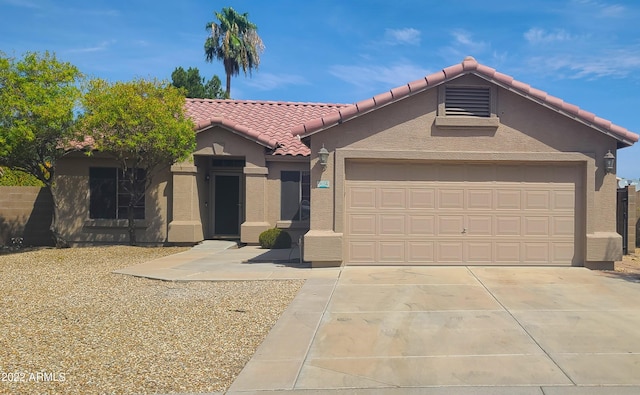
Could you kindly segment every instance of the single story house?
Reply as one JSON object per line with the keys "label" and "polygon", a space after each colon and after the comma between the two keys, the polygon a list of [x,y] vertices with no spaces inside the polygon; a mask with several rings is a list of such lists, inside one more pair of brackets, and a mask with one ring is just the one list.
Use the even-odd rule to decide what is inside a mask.
{"label": "single story house", "polygon": [[[186,111],[195,120],[197,145],[192,161],[176,164],[158,176],[137,212],[140,243],[194,243],[213,238],[237,238],[246,243],[257,243],[260,232],[276,226],[304,239],[304,258],[315,267],[347,265],[473,265],[569,265],[609,269],[621,255],[621,237],[616,232],[616,192],[615,159],[617,149],[629,146],[638,140],[638,135],[466,57],[461,63],[352,105],[233,100],[186,99]],[[108,156],[85,157],[80,155],[60,161],[58,185],[64,193],[60,207],[63,234],[71,243],[127,242],[126,217],[118,206],[117,172]]]}

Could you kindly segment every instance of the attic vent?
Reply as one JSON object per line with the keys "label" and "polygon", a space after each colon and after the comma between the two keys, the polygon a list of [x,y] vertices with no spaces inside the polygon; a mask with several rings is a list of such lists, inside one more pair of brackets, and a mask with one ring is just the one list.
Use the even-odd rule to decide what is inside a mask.
{"label": "attic vent", "polygon": [[447,86],[445,93],[445,111],[447,116],[485,117],[491,117],[490,96],[490,88],[486,87],[459,87]]}

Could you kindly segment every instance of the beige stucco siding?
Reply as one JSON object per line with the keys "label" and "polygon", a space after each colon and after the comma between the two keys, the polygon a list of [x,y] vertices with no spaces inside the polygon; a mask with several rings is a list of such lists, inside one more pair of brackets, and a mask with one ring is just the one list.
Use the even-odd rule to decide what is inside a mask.
{"label": "beige stucco siding", "polygon": [[[116,162],[98,154],[88,158],[82,154],[67,157],[59,161],[57,167],[56,188],[58,193],[60,230],[63,237],[72,244],[99,243],[127,243],[129,239],[126,219],[117,220],[97,219],[89,219],[89,167],[119,167]],[[167,236],[166,222],[169,215],[167,208],[171,191],[169,182],[170,170],[166,167],[153,176],[153,184],[147,192],[145,198],[145,220],[136,220],[137,231],[136,235],[138,243],[160,244],[166,242]]]}
{"label": "beige stucco siding", "polygon": [[292,157],[280,158],[275,157],[268,161],[269,173],[267,177],[267,221],[272,227],[276,227],[286,230],[292,237],[293,241],[297,241],[299,237],[308,231],[309,227],[309,221],[281,221],[281,183],[280,179],[282,171],[309,171],[309,165],[308,158],[290,158]]}
{"label": "beige stucco siding", "polygon": [[[314,244],[314,234],[318,234],[317,240],[341,237],[344,230],[344,198],[345,162],[352,158],[434,161],[440,163],[466,163],[470,162],[504,164],[564,163],[581,168],[585,218],[582,239],[588,234],[594,236],[579,247],[595,253],[579,254],[602,262],[615,256],[594,246],[604,240],[604,244],[615,245],[615,196],[616,181],[615,174],[604,174],[602,159],[608,150],[615,153],[616,145],[615,139],[540,104],[497,86],[495,98],[495,111],[500,123],[496,128],[478,127],[436,127],[439,100],[437,87],[368,113],[311,136],[312,166],[312,187],[320,179],[331,182],[331,189],[312,188],[312,206],[310,244]],[[317,152],[323,144],[330,152],[329,163],[325,171],[317,164]],[[490,85],[487,81],[474,76],[465,76],[454,83]],[[314,248],[319,251],[324,249],[321,240]],[[313,260],[311,255],[305,258]]]}
{"label": "beige stucco siding", "polygon": [[227,158],[244,159],[245,167],[240,174],[242,191],[240,203],[242,207],[240,236],[243,242],[255,243],[260,232],[270,227],[265,218],[267,214],[266,175],[268,171],[265,160],[265,147],[222,127],[216,126],[200,132],[196,136],[197,146],[194,155],[198,170],[195,182],[197,183],[199,204],[198,208],[204,236],[206,238],[214,236],[211,211],[214,203],[211,194],[211,181],[206,179],[208,174],[211,179],[216,172],[224,172],[224,169],[218,170],[211,168],[211,162],[213,158],[223,159]]}
{"label": "beige stucco siding", "polygon": [[197,133],[196,138],[197,145],[194,155],[217,156],[225,156],[244,157],[246,161],[246,166],[255,167],[265,167],[265,147],[253,141],[238,135],[222,127],[214,127]]}

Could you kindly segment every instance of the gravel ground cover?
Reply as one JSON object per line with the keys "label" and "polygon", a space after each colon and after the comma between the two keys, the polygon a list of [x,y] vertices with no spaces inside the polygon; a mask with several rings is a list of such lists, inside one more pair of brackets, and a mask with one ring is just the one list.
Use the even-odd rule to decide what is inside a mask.
{"label": "gravel ground cover", "polygon": [[633,251],[629,251],[628,255],[623,256],[623,260],[615,263],[615,272],[625,275],[640,282],[640,248],[637,248]]}
{"label": "gravel ground cover", "polygon": [[114,270],[185,250],[181,248],[154,248],[111,246],[55,250],[49,249],[0,255],[0,393],[18,394],[101,394],[188,393],[222,391],[226,390],[303,284],[301,281],[166,282],[113,274]]}

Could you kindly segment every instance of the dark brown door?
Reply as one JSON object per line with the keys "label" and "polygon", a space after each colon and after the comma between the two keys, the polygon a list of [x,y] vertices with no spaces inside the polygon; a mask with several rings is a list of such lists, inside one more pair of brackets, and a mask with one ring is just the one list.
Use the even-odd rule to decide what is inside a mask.
{"label": "dark brown door", "polygon": [[240,197],[240,175],[215,175],[214,178],[214,234],[217,236],[237,236],[240,232],[240,210],[241,206]]}

